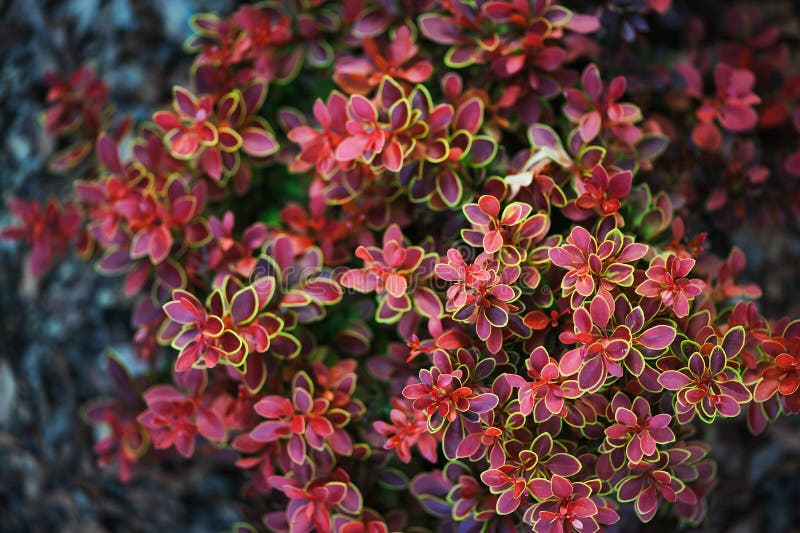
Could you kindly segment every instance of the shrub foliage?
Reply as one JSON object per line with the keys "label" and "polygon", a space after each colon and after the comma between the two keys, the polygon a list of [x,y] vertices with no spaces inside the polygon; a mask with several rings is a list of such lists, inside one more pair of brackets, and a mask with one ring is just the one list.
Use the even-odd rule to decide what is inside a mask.
{"label": "shrub foliage", "polygon": [[174,88],[172,102],[131,134],[131,121],[113,114],[106,85],[86,66],[67,79],[50,73],[44,128],[63,145],[50,168],[74,178],[74,195],[62,202],[9,201],[21,224],[3,229],[3,236],[28,242],[31,274],[40,277],[71,243],[104,274],[124,276],[124,292],[133,299],[134,350],[150,370],[134,377],[112,356],[106,362],[114,396],[86,405],[86,419],[107,429],[95,447],[101,465],[115,464],[124,482],[134,476],[137,463],[168,448],[186,457],[219,453],[246,473],[250,518],[269,530],[294,532],[509,531],[522,525],[538,532],[597,531],[626,517],[646,522],[667,511],[694,525],[702,521],[716,472],[702,428],[720,418],[745,415],[754,434],[782,413],[800,413],[800,321],[765,319],[754,304],[761,290],[738,280],[746,259],[739,249],[712,254],[704,231],[725,232],[746,220],[793,219],[791,176],[800,175],[800,154],[793,129],[800,129],[800,76],[790,74],[789,48],[778,27],[763,21],[754,7],[727,3],[723,18],[676,0],[581,2],[530,0],[380,2],[349,0],[260,3],[241,7],[230,16],[196,15],[186,50],[195,56],[188,85]]}

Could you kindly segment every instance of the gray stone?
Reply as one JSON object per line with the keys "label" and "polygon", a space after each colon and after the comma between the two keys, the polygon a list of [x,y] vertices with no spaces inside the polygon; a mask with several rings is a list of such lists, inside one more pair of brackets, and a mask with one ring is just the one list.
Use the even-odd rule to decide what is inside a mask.
{"label": "gray stone", "polygon": [[17,392],[17,387],[15,378],[12,370],[8,362],[0,359],[0,426],[7,426],[11,418],[15,404]]}

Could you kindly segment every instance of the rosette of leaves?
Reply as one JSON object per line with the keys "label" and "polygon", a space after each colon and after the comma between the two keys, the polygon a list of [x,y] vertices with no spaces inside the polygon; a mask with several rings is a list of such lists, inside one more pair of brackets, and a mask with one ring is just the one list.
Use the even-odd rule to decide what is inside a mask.
{"label": "rosette of leaves", "polygon": [[424,137],[418,138],[411,159],[400,171],[398,177],[400,184],[407,188],[410,200],[415,203],[423,203],[435,210],[451,209],[461,203],[465,195],[477,188],[482,178],[481,171],[494,161],[498,149],[496,138],[482,131],[484,124],[484,103],[480,98],[473,96],[465,97],[456,106],[446,103],[434,104],[429,92],[424,86],[416,86],[410,95],[413,112],[420,112],[420,118],[428,127]]}
{"label": "rosette of leaves", "polygon": [[279,233],[264,246],[264,252],[258,260],[254,269],[254,276],[267,276],[274,277],[276,281],[275,304],[286,322],[287,328],[292,329],[295,323],[307,324],[320,320],[326,316],[326,307],[334,305],[342,299],[342,290],[333,278],[333,272],[324,266],[324,258],[321,249],[316,246],[308,246],[298,251],[289,236]]}
{"label": "rosette of leaves", "polygon": [[[483,248],[484,252],[491,254],[497,253],[501,263],[510,266],[517,266],[526,259],[530,250],[545,237],[550,227],[550,221],[548,215],[544,213],[531,214],[533,210],[531,205],[513,201],[505,207],[502,212],[500,203],[494,196],[484,195],[479,198],[477,203],[466,204],[462,209],[472,228],[461,230],[461,237],[471,246]],[[539,284],[533,280],[525,280],[528,285],[535,286]]]}
{"label": "rosette of leaves", "polygon": [[291,396],[269,395],[262,398],[254,406],[255,412],[267,420],[257,425],[250,433],[250,438],[257,442],[266,443],[280,441],[285,444],[286,453],[293,463],[300,465],[307,461],[307,446],[322,451],[327,444],[336,454],[349,455],[353,452],[353,443],[348,433],[342,429],[351,419],[350,414],[340,407],[334,406],[330,400],[322,395],[318,395],[311,377],[303,371],[298,371],[292,379]]}
{"label": "rosette of leaves", "polygon": [[266,84],[254,83],[241,90],[235,89],[218,98],[208,94],[198,98],[187,89],[177,86],[173,89],[173,111],[158,111],[152,120],[164,133],[164,142],[174,157],[185,160],[196,160],[205,173],[216,181],[233,176],[240,172],[250,172],[241,167],[240,151],[256,159],[264,158],[278,151],[278,145],[267,123],[256,115],[266,96]]}
{"label": "rosette of leaves", "polygon": [[562,66],[568,59],[564,41],[564,29],[580,33],[591,33],[598,28],[597,20],[587,15],[578,15],[554,2],[523,3],[495,1],[478,6],[461,4],[444,14],[436,12],[423,14],[418,20],[421,31],[425,37],[448,48],[444,56],[444,64],[451,69],[460,69],[480,65],[486,76],[503,82],[501,100],[508,116],[516,109],[524,122],[531,125],[541,117],[541,100],[551,99],[559,94],[562,86],[561,80],[565,77]]}
{"label": "rosette of leaves", "polygon": [[268,351],[277,357],[290,358],[299,352],[299,343],[294,337],[284,331],[284,320],[266,309],[276,292],[275,279],[269,276],[261,277],[246,285],[234,277],[228,276],[220,287],[214,289],[203,304],[194,296],[186,291],[178,290],[173,293],[173,299],[164,305],[164,310],[169,318],[158,335],[179,351],[175,367],[179,373],[192,368],[214,368],[218,363],[239,367],[242,378],[251,390],[258,390],[266,378],[266,367],[262,358],[253,354],[262,354]]}
{"label": "rosette of leaves", "polygon": [[[624,321],[615,325],[616,321],[611,320],[616,311],[602,295],[595,295],[589,303],[576,309],[573,314],[574,332],[565,331],[560,334],[559,339],[563,344],[578,344],[577,347],[564,353],[559,362],[560,371],[567,376],[577,375],[579,389],[589,392],[595,392],[606,383],[608,378],[622,378],[626,368],[637,377],[645,371],[645,362],[642,352],[655,353],[662,352],[675,340],[676,332],[674,326],[666,324],[655,325],[645,329],[645,316],[640,307],[632,309],[624,315]],[[620,314],[625,312],[625,295],[620,295],[617,300],[622,308]],[[644,379],[652,377],[648,374]]]}
{"label": "rosette of leaves", "polygon": [[648,245],[634,242],[634,237],[623,235],[620,230],[615,228],[608,231],[602,228],[597,238],[581,226],[575,226],[560,247],[550,247],[548,254],[553,265],[568,270],[561,281],[562,296],[568,299],[572,308],[576,309],[587,298],[597,293],[603,295],[610,303],[613,299],[611,294],[618,287],[628,287],[633,284],[635,267],[629,264],[642,258],[648,251]]}
{"label": "rosette of leaves", "polygon": [[432,75],[434,68],[429,60],[421,56],[419,46],[415,44],[417,35],[413,25],[403,25],[398,27],[383,51],[374,37],[366,37],[362,40],[365,56],[345,56],[336,60],[333,79],[347,94],[366,94],[379,85],[384,76],[391,76],[400,83],[414,85],[423,83]]}
{"label": "rosette of leaves", "polygon": [[626,78],[618,75],[607,84],[603,83],[599,70],[595,64],[590,64],[583,71],[581,81],[583,91],[576,88],[567,88],[564,93],[567,102],[562,111],[573,122],[577,124],[577,130],[584,143],[589,143],[602,133],[604,137],[608,135],[603,131],[607,129],[611,136],[628,145],[633,145],[641,138],[642,132],[635,124],[643,119],[641,111],[637,105],[617,101],[623,96],[626,90]]}
{"label": "rosette of leaves", "polygon": [[223,420],[213,404],[214,396],[207,391],[208,377],[205,370],[191,369],[187,371],[175,374],[175,382],[178,388],[168,385],[156,385],[144,392],[143,396],[148,408],[137,417],[138,423],[148,430],[153,446],[158,449],[164,449],[174,446],[183,457],[192,457],[195,448],[196,438],[199,434],[211,442],[220,442],[226,439],[226,428]]}
{"label": "rosette of leaves", "polygon": [[427,252],[422,246],[406,246],[399,226],[393,224],[385,231],[381,248],[360,246],[356,251],[355,255],[364,262],[364,268],[347,270],[339,280],[342,285],[362,293],[375,293],[378,304],[375,315],[375,320],[381,323],[393,323],[398,321],[407,313],[414,311],[425,317],[438,319],[443,312],[442,304],[435,292],[425,285],[432,276],[437,258],[436,254]]}
{"label": "rosette of leaves", "polygon": [[21,224],[4,227],[0,233],[0,238],[11,240],[24,240],[31,250],[28,260],[28,267],[31,274],[35,277],[41,276],[51,265],[53,261],[65,253],[68,245],[78,238],[81,221],[81,214],[73,204],[62,205],[52,198],[43,207],[38,201],[27,202],[17,198],[9,198],[8,203],[9,210]]}
{"label": "rosette of leaves", "polygon": [[788,322],[780,334],[768,337],[759,343],[761,356],[756,368],[747,370],[745,374],[745,382],[752,385],[753,399],[748,417],[751,427],[757,432],[763,431],[767,420],[775,418],[782,408],[785,412],[794,413],[800,412],[800,354],[800,320]]}
{"label": "rosette of leaves", "polygon": [[451,248],[447,254],[447,261],[436,264],[436,274],[440,279],[453,283],[448,289],[445,310],[451,313],[454,320],[473,324],[478,337],[484,342],[491,353],[500,352],[507,325],[509,334],[515,332],[524,335],[527,331],[519,316],[515,312],[520,309],[514,302],[520,297],[521,291],[515,284],[520,275],[521,269],[517,266],[504,266],[499,260],[493,260],[491,255],[484,252],[477,257],[473,263],[468,265],[456,249]]}
{"label": "rosette of leaves", "polygon": [[657,381],[665,388],[675,392],[675,415],[677,420],[683,424],[689,423],[696,415],[706,423],[711,423],[717,416],[730,417],[738,415],[741,411],[741,405],[751,401],[751,392],[742,384],[741,365],[738,357],[744,347],[745,333],[742,326],[731,328],[721,337],[713,333],[701,344],[687,339],[681,342],[679,354],[670,357],[659,360],[659,366],[663,371]]}
{"label": "rosette of leaves", "polygon": [[328,474],[313,476],[306,481],[292,476],[271,476],[268,483],[285,494],[289,501],[286,510],[265,515],[264,524],[270,529],[277,531],[295,531],[299,533],[311,533],[315,531],[332,532],[333,514],[343,514],[353,522],[353,517],[362,513],[363,497],[347,473],[341,467]]}
{"label": "rosette of leaves", "polygon": [[149,431],[138,423],[137,418],[143,407],[140,388],[142,380],[133,378],[114,353],[105,353],[106,370],[113,384],[110,397],[95,399],[81,408],[81,416],[91,424],[103,428],[108,432],[95,442],[93,449],[98,456],[98,463],[102,466],[107,466],[115,462],[121,481],[126,482],[132,478],[137,461],[146,453],[150,445]]}

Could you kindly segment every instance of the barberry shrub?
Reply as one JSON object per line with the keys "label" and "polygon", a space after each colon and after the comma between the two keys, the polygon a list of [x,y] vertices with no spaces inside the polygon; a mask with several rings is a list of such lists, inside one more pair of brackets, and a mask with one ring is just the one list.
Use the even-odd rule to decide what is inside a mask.
{"label": "barberry shrub", "polygon": [[[446,531],[597,532],[626,516],[646,522],[665,512],[694,525],[703,521],[716,470],[703,429],[718,418],[745,416],[754,434],[783,413],[800,413],[800,321],[766,319],[758,313],[759,287],[738,282],[746,260],[738,248],[722,259],[705,249],[706,233],[688,234],[712,210],[716,231],[746,219],[756,195],[768,206],[767,178],[780,190],[783,174],[800,174],[797,146],[763,145],[753,130],[800,126],[798,75],[786,75],[789,59],[779,30],[737,3],[719,20],[690,19],[686,50],[648,30],[664,13],[680,14],[671,1],[609,2],[581,13],[581,3],[550,0],[392,3],[348,0],[337,2],[259,3],[229,15],[197,14],[186,50],[195,56],[189,83],[132,136],[126,120],[113,120],[107,88],[87,66],[66,80],[50,74],[45,129],[68,143],[51,167],[74,176],[74,196],[61,204],[10,200],[11,213],[21,221],[1,234],[31,245],[30,272],[40,277],[71,242],[104,274],[124,276],[124,292],[133,299],[134,351],[154,372],[134,377],[112,356],[106,366],[115,396],[86,405],[86,419],[108,429],[96,446],[100,465],[114,464],[127,482],[151,450],[173,450],[185,457],[216,453],[246,473],[247,520],[273,531],[340,533],[402,531],[425,527]],[[722,24],[720,43],[697,38],[696,25]],[[664,64],[646,63],[658,46]],[[126,160],[119,154],[122,141],[133,148]]]}

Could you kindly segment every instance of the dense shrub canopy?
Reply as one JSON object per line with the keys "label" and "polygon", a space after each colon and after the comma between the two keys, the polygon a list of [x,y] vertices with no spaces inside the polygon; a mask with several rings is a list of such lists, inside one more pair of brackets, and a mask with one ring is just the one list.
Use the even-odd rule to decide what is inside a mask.
{"label": "dense shrub canopy", "polygon": [[782,413],[800,413],[800,321],[766,319],[758,313],[759,287],[739,282],[745,254],[708,239],[748,220],[779,222],[796,219],[800,82],[779,28],[762,21],[756,8],[728,3],[723,18],[690,2],[655,0],[560,3],[554,0],[463,2],[344,2],[256,3],[226,17],[204,13],[193,18],[191,84],[173,89],[173,102],[137,128],[109,108],[109,91],[89,66],[65,78],[50,74],[44,129],[65,147],[52,158],[51,170],[74,178],[74,197],[42,205],[13,198],[8,205],[21,224],[3,229],[3,236],[28,242],[31,274],[41,276],[71,242],[103,274],[124,275],[124,292],[135,301],[133,344],[150,371],[132,376],[114,356],[106,361],[115,396],[85,406],[86,419],[107,429],[95,446],[101,465],[115,464],[123,481],[135,475],[136,463],[166,448],[187,457],[228,451],[247,476],[248,517],[262,529],[297,532],[508,531],[521,525],[538,532],[597,531],[624,518],[646,522],[663,511],[695,525],[702,521],[716,472],[702,428],[720,418],[744,415],[755,434]]}

